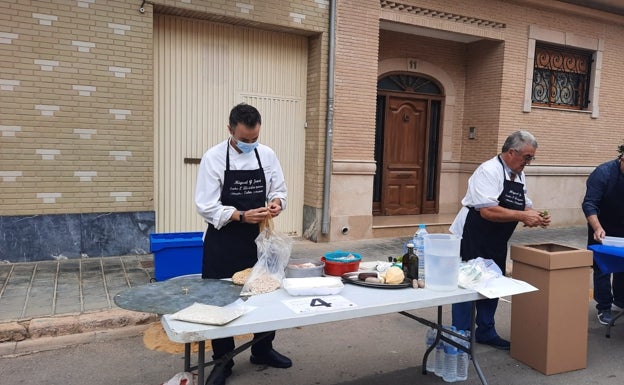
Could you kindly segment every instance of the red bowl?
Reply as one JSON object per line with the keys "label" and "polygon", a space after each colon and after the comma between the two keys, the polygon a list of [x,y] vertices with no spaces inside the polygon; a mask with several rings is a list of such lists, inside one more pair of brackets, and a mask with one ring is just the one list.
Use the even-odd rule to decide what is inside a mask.
{"label": "red bowl", "polygon": [[325,275],[340,276],[345,273],[351,272],[358,271],[360,263],[360,260],[352,262],[340,262],[328,261],[325,257],[321,257],[321,261],[325,263],[324,270]]}

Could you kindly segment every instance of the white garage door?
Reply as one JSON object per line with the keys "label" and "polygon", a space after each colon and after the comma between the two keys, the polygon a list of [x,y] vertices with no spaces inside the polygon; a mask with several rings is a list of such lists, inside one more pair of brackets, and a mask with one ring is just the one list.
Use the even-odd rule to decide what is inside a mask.
{"label": "white garage door", "polygon": [[287,209],[275,222],[278,231],[301,236],[303,212],[305,99],[307,67],[307,38],[300,36],[217,23],[155,14],[154,30],[155,94],[155,168],[156,232],[204,231],[206,225],[196,212],[193,200],[199,159],[206,149],[228,137],[227,123],[230,109],[236,104],[245,102],[258,108],[262,116],[261,142],[273,148],[281,161],[289,191]]}

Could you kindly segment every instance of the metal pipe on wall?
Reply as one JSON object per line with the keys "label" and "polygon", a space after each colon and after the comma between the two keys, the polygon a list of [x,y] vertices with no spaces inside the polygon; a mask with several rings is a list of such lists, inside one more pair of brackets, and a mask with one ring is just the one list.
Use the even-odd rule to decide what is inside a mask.
{"label": "metal pipe on wall", "polygon": [[334,78],[335,56],[335,40],[336,18],[336,0],[330,0],[330,12],[328,44],[329,46],[328,71],[328,89],[326,123],[325,163],[324,172],[324,188],[323,197],[322,218],[321,233],[326,235],[329,231],[329,200],[331,173],[333,129],[334,99]]}

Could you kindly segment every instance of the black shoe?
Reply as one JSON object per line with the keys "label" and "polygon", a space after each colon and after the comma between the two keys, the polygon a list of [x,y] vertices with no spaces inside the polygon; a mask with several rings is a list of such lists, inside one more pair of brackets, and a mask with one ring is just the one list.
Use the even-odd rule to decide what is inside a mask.
{"label": "black shoe", "polygon": [[277,368],[288,368],[292,366],[292,361],[287,357],[281,354],[273,349],[261,355],[250,355],[250,362],[254,364],[271,366]]}
{"label": "black shoe", "polygon": [[233,370],[229,367],[225,367],[220,373],[216,374],[215,373],[215,372],[217,368],[216,367],[212,369],[212,370],[205,382],[205,385],[225,385],[226,381],[227,378],[231,376]]}
{"label": "black shoe", "polygon": [[491,346],[497,349],[504,350],[510,350],[510,342],[501,338],[501,337],[497,336],[492,339],[485,341],[477,341],[478,343]]}

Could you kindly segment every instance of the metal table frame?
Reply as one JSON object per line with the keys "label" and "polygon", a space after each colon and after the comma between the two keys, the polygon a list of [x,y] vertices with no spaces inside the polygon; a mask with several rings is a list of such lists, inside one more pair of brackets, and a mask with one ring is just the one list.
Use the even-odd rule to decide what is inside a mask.
{"label": "metal table frame", "polygon": [[[445,332],[467,341],[465,337],[445,329],[442,325],[442,306],[486,298],[473,290],[459,289],[446,292],[438,292],[425,289],[408,289],[393,290],[392,295],[388,295],[389,290],[369,288],[347,284],[339,295],[354,303],[356,307],[329,310],[324,312],[297,314],[288,308],[283,302],[294,298],[281,289],[268,293],[250,297],[248,304],[258,308],[223,326],[204,325],[172,320],[167,314],[160,318],[169,339],[174,342],[185,343],[185,370],[194,369],[190,364],[191,358],[190,343],[199,341],[199,351],[197,357],[198,383],[203,385],[205,366],[214,365],[222,370],[228,360],[251,346],[255,341],[250,341],[240,346],[227,356],[215,361],[205,363],[205,340],[276,330],[391,313],[399,313],[437,330],[436,343],[441,339],[454,345],[468,353],[482,383],[488,385],[477,360],[474,349],[475,305],[473,301],[471,316],[471,335],[467,349],[441,334]],[[437,322],[432,322],[406,312],[436,306],[438,309]],[[519,286],[517,291],[506,295],[520,294],[531,290]],[[429,348],[424,354],[423,363],[425,363],[433,348]],[[426,373],[426,365],[423,365],[423,373]]]}

